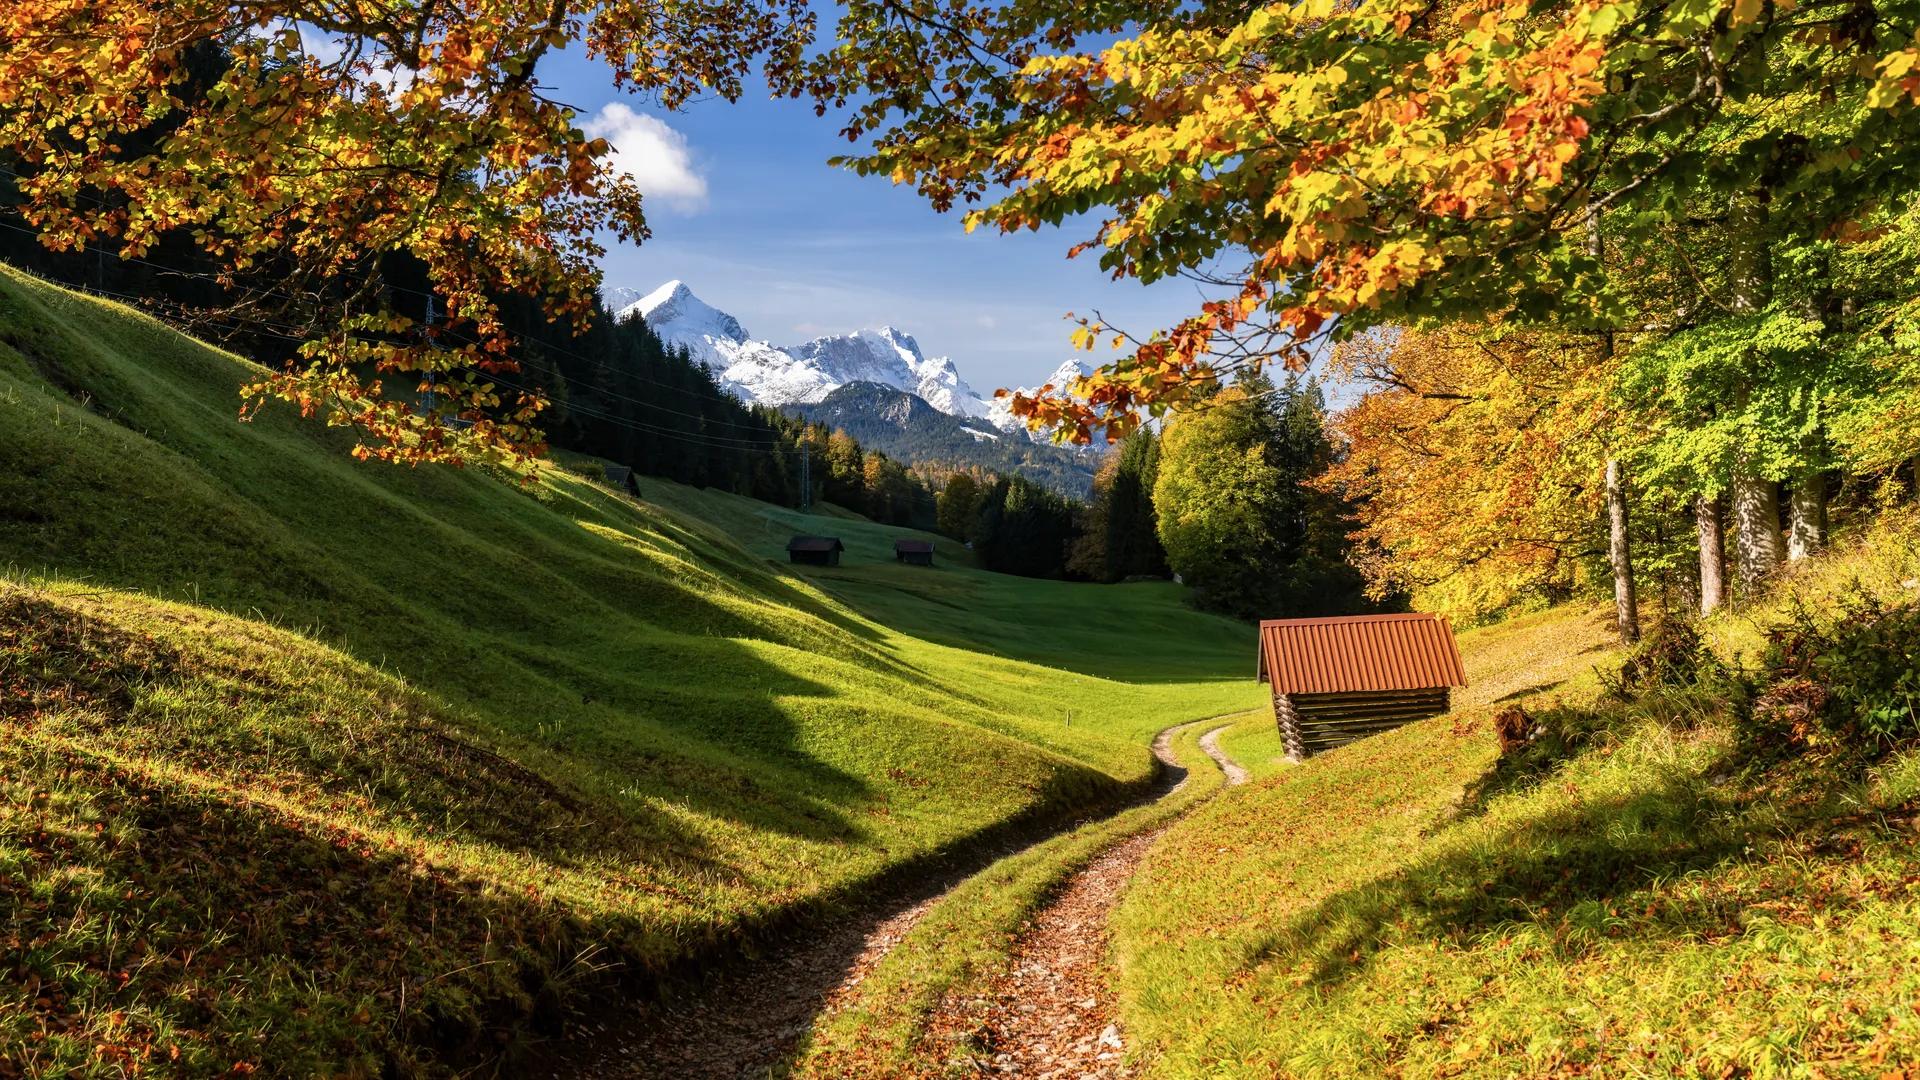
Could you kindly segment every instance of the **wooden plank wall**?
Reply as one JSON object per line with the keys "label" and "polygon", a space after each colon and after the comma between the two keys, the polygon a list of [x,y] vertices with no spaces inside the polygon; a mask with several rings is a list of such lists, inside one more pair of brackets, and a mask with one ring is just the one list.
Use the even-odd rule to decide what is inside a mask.
{"label": "wooden plank wall", "polygon": [[1298,760],[1364,737],[1447,711],[1450,703],[1450,689],[1443,687],[1429,689],[1342,693],[1275,695],[1275,719],[1290,757]]}

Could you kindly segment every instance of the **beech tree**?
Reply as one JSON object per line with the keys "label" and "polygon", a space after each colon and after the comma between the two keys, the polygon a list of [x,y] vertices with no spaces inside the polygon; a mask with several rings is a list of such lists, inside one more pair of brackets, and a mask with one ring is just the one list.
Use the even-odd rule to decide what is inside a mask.
{"label": "beech tree", "polygon": [[[538,451],[541,394],[512,389],[494,377],[516,369],[497,300],[513,294],[540,298],[550,317],[578,324],[592,313],[601,232],[634,241],[648,235],[638,189],[611,165],[609,145],[585,135],[574,112],[539,83],[540,64],[573,42],[611,67],[617,84],[673,107],[697,93],[737,98],[756,59],[775,77],[795,64],[814,27],[803,0],[540,0],[409,0],[335,3],[180,0],[5,0],[0,3],[0,163],[17,176],[23,214],[52,248],[100,247],[139,257],[166,236],[188,236],[231,287],[228,314],[294,325],[306,338],[300,360],[246,388],[253,407],[273,397],[361,433],[357,454],[399,460],[517,458]],[[395,311],[382,285],[381,260],[399,253],[423,263],[442,318],[428,326]],[[432,377],[432,406],[417,390]]]}
{"label": "beech tree", "polygon": [[1605,549],[1597,540],[1605,496],[1605,459],[1625,454],[1619,414],[1608,407],[1607,358],[1591,338],[1454,325],[1426,331],[1377,332],[1350,340],[1334,357],[1334,369],[1366,393],[1334,421],[1344,452],[1321,481],[1353,496],[1357,520],[1355,560],[1374,595],[1409,593],[1418,606],[1476,620],[1531,599],[1563,600],[1582,582],[1586,552]]}
{"label": "beech tree", "polygon": [[1074,253],[1092,250],[1116,278],[1195,277],[1214,293],[1191,318],[1149,334],[1123,334],[1089,316],[1078,342],[1115,344],[1120,358],[1085,378],[1013,400],[1015,413],[1083,442],[1100,430],[1123,436],[1140,414],[1194,402],[1230,370],[1304,361],[1326,337],[1460,316],[1618,318],[1585,234],[1596,215],[1615,233],[1643,239],[1688,214],[1703,187],[1726,197],[1771,193],[1767,227],[1780,237],[1832,234],[1905,185],[1920,150],[1913,103],[1920,98],[1920,50],[1911,47],[1920,5],[1849,0],[1473,0],[1190,7],[1149,0],[1096,5],[966,3],[962,0],[858,0],[837,24],[842,46],[809,65],[807,87],[826,105],[862,97],[846,134],[873,139],[853,167],[916,185],[938,208],[977,202],[966,223],[1009,231],[1064,224],[1097,211],[1097,223]]}

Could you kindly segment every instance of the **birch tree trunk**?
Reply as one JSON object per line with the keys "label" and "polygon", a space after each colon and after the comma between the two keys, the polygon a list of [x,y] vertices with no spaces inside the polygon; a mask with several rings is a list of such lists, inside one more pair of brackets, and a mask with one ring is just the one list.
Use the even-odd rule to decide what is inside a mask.
{"label": "birch tree trunk", "polygon": [[1694,513],[1699,545],[1699,608],[1702,615],[1709,615],[1722,606],[1725,600],[1725,535],[1722,521],[1720,499],[1700,495],[1694,500]]}
{"label": "birch tree trunk", "polygon": [[1787,532],[1787,560],[1798,561],[1811,556],[1824,545],[1826,528],[1826,487],[1824,474],[1814,472],[1801,477],[1794,485],[1789,502],[1789,522]]}
{"label": "birch tree trunk", "polygon": [[1608,459],[1605,470],[1609,525],[1609,553],[1614,577],[1617,628],[1623,643],[1631,645],[1640,639],[1640,631],[1634,577],[1630,548],[1627,483],[1623,468],[1617,459]]}
{"label": "birch tree trunk", "polygon": [[1736,558],[1744,602],[1781,563],[1783,556],[1779,511],[1778,484],[1743,472],[1735,475],[1732,485],[1732,513]]}

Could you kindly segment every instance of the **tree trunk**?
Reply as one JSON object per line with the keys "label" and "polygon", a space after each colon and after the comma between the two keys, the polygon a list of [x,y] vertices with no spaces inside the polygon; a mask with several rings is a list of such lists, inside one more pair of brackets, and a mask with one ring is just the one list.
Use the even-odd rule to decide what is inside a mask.
{"label": "tree trunk", "polygon": [[1741,469],[1734,476],[1732,486],[1732,513],[1736,554],[1743,601],[1752,595],[1762,581],[1778,567],[1783,557],[1779,512],[1778,485]]}
{"label": "tree trunk", "polygon": [[1608,459],[1605,469],[1609,524],[1609,554],[1614,576],[1617,628],[1623,643],[1632,644],[1639,640],[1640,631],[1629,537],[1627,483],[1623,468],[1617,459]]}
{"label": "tree trunk", "polygon": [[1826,528],[1826,487],[1824,474],[1814,472],[1801,477],[1792,489],[1789,505],[1789,522],[1787,534],[1787,558],[1791,561],[1799,561],[1812,555],[1824,545]]}
{"label": "tree trunk", "polygon": [[1710,614],[1722,606],[1725,599],[1725,538],[1719,498],[1700,495],[1694,500],[1694,512],[1699,544],[1699,611],[1704,616]]}
{"label": "tree trunk", "polygon": [[1727,238],[1729,246],[1729,303],[1736,313],[1755,313],[1768,304],[1772,282],[1772,268],[1768,240],[1769,192],[1764,188],[1734,196],[1729,207]]}

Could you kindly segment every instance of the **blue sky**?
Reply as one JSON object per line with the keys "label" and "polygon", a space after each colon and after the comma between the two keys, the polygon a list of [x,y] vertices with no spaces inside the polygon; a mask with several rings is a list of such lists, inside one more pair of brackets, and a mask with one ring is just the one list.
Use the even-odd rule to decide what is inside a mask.
{"label": "blue sky", "polygon": [[1006,236],[982,230],[968,237],[957,214],[937,215],[909,189],[828,166],[828,157],[848,150],[834,115],[815,117],[809,104],[754,95],[733,104],[715,98],[670,115],[614,90],[604,67],[571,53],[541,68],[556,96],[577,108],[590,133],[607,136],[625,156],[624,165],[650,193],[647,216],[655,237],[642,246],[611,245],[605,261],[606,284],[647,291],[668,279],[683,279],[702,299],[738,317],[752,336],[789,345],[822,335],[889,323],[913,335],[929,355],[951,355],[976,391],[1036,383],[1072,354],[1065,313],[1099,311],[1116,325],[1144,333],[1195,311],[1199,297],[1190,283],[1111,282],[1091,254],[1069,262],[1064,252],[1087,233],[1072,229]]}

